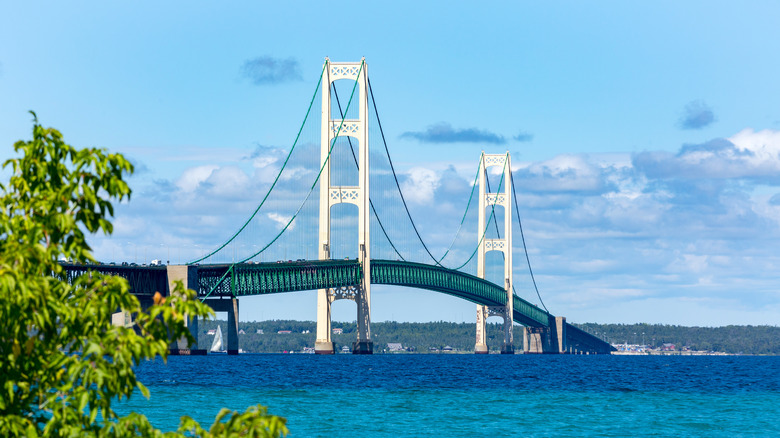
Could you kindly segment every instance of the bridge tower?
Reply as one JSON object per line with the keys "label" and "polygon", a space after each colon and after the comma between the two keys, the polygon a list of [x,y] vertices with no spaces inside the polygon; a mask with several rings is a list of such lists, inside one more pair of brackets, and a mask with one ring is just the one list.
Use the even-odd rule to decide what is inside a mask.
{"label": "bridge tower", "polygon": [[[504,154],[487,154],[483,152],[480,160],[479,179],[479,205],[478,228],[479,247],[477,253],[477,276],[485,279],[485,254],[490,251],[501,251],[504,255],[504,284],[507,295],[507,302],[505,306],[491,306],[477,305],[476,335],[475,354],[488,354],[486,330],[486,321],[489,316],[501,316],[504,321],[504,342],[501,349],[501,354],[514,354],[513,333],[513,283],[512,260],[512,223],[511,210],[512,201],[511,180],[511,161],[509,151]],[[483,236],[486,229],[486,210],[493,205],[502,206],[504,211],[504,230],[501,238],[489,239]],[[486,193],[486,170],[494,166],[500,166],[503,170],[502,182],[496,193]]]}
{"label": "bridge tower", "polygon": [[[321,162],[323,169],[320,181],[319,240],[319,260],[328,260],[331,256],[330,246],[331,238],[331,207],[340,203],[352,203],[358,207],[358,260],[362,268],[362,278],[360,284],[344,288],[318,290],[317,311],[317,334],[314,351],[319,354],[334,354],[334,344],[331,339],[331,304],[338,299],[350,299],[355,301],[357,305],[358,336],[352,347],[353,354],[371,354],[373,350],[370,329],[370,237],[368,123],[367,69],[364,57],[359,63],[334,63],[326,58],[322,89]],[[359,143],[358,186],[343,186],[335,187],[331,185],[331,162],[328,155],[337,136],[351,136]],[[359,119],[332,119],[331,84],[338,80],[348,80],[357,81],[357,91],[356,96],[359,109]]]}

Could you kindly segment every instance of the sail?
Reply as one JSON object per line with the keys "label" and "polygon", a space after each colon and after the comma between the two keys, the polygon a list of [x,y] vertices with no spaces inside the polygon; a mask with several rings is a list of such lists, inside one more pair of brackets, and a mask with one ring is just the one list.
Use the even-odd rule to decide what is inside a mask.
{"label": "sail", "polygon": [[222,327],[218,326],[217,329],[213,342],[210,349],[210,352],[219,352],[223,349],[223,344],[221,328]]}

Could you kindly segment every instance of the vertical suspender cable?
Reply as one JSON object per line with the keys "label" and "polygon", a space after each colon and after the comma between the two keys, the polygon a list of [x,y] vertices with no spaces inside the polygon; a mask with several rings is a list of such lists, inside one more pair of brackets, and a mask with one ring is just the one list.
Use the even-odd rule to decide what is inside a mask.
{"label": "vertical suspender cable", "polygon": [[[369,196],[369,203],[372,211],[383,233],[388,240],[391,246],[395,252],[401,260],[406,261],[406,260],[400,253],[396,248],[386,231],[382,222],[377,213],[372,200],[370,198],[370,194],[366,194],[366,196]],[[336,88],[334,83],[332,86],[333,90],[342,120],[344,119],[345,115],[342,110]],[[357,157],[352,144],[350,136],[347,136],[351,152],[356,166],[359,171],[359,166]],[[368,153],[368,150],[365,151]]]}
{"label": "vertical suspender cable", "polygon": [[439,262],[432,254],[425,243],[422,239],[409,211],[408,207],[400,187],[394,167],[394,166],[390,157],[385,137],[375,102],[373,92],[371,86],[370,79],[367,78],[370,92],[377,119],[378,124],[388,158],[395,181],[405,209],[410,220],[414,230],[424,249],[437,266],[443,267]]}
{"label": "vertical suspender cable", "polygon": [[534,275],[531,266],[530,259],[528,253],[521,221],[519,213],[519,208],[517,202],[517,198],[516,191],[511,170],[510,173],[510,180],[512,185],[514,204],[515,202],[515,209],[524,250],[526,257],[530,275],[536,292],[541,304],[548,313],[550,312],[546,307],[542,299],[536,283]]}
{"label": "vertical suspender cable", "polygon": [[[419,240],[425,250],[437,266],[444,267],[441,262],[449,253],[461,229],[466,217],[476,185],[476,180],[479,174],[479,169],[477,172],[470,196],[461,222],[453,240],[445,253],[440,259],[436,259],[432,254],[423,240],[418,231],[415,223],[412,218],[399,183],[389,151],[376,104],[370,80],[368,77],[367,79],[369,90],[380,132],[385,150],[396,185],[408,217]],[[464,264],[455,269],[463,268]]]}
{"label": "vertical suspender cable", "polygon": [[266,201],[278,182],[297,144],[310,113],[312,106],[320,87],[328,63],[326,62],[324,65],[316,87],[305,116],[294,142],[280,170],[264,198],[247,221],[242,225],[238,231],[223,244],[208,254],[202,257],[187,263],[189,265],[201,262],[201,261],[210,257],[218,252],[233,241],[246,227],[254,218]]}

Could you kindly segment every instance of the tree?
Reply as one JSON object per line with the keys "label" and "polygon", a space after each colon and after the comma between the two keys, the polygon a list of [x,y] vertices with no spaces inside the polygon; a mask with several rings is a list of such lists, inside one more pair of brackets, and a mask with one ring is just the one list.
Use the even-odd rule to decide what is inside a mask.
{"label": "tree", "polygon": [[[0,381],[0,436],[163,436],[144,416],[135,413],[120,418],[112,408],[112,402],[131,396],[136,389],[149,398],[149,391],[136,379],[133,366],[158,356],[167,358],[169,341],[184,336],[194,341],[185,325],[185,315],[207,317],[214,314],[179,282],[169,296],[155,295],[155,305],[143,312],[124,279],[95,273],[82,275],[70,284],[64,278],[59,259],[65,258],[77,263],[95,263],[84,233],[112,233],[113,201],[130,200],[131,191],[122,175],[132,173],[134,167],[121,155],[94,148],[77,149],[65,143],[60,132],[39,125],[33,112],[33,140],[16,142],[13,149],[22,156],[3,163],[13,171],[7,186],[0,184]],[[286,434],[285,419],[268,414],[264,407],[258,406],[241,413],[222,410],[208,432],[189,417],[182,417],[178,431],[164,436],[192,435],[201,436],[277,436]],[[111,317],[117,308],[135,315],[135,326],[130,328],[112,326]]]}

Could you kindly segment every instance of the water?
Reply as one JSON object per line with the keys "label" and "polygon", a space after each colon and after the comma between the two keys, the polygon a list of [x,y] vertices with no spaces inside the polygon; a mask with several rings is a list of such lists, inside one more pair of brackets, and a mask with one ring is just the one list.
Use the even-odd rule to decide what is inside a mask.
{"label": "water", "polygon": [[466,437],[491,435],[556,436],[664,436],[749,437],[780,436],[780,357],[690,356],[648,356],[488,355],[421,355],[327,356],[321,355],[263,355],[170,357],[167,366],[160,361],[145,363],[136,370],[151,392],[149,401],[138,395],[122,405],[120,412],[138,411],[147,415],[155,426],[164,430],[176,429],[181,415],[190,415],[207,427],[222,406],[241,411],[254,404],[265,404],[273,414],[284,416],[293,437],[336,436],[384,437],[397,436],[447,436]]}

